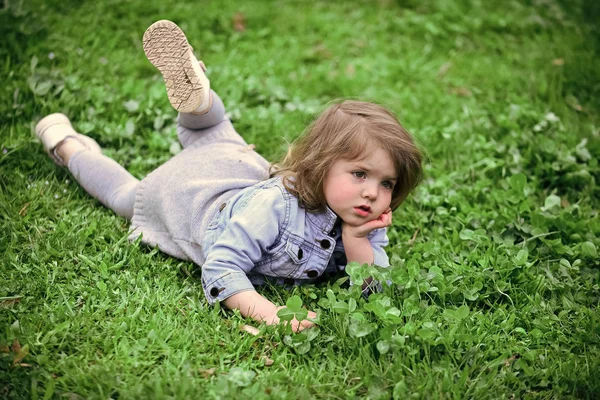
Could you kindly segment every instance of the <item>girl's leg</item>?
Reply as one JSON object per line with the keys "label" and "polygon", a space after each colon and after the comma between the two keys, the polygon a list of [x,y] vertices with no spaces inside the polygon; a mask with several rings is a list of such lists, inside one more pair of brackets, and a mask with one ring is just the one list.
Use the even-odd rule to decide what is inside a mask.
{"label": "girl's leg", "polygon": [[210,95],[212,106],[206,111],[202,113],[179,113],[178,118],[178,124],[185,128],[193,130],[200,130],[212,127],[220,123],[223,119],[225,115],[225,111],[223,103],[219,96],[212,90],[210,90]]}
{"label": "girl's leg", "polygon": [[133,218],[133,209],[136,189],[139,181],[130,174],[121,166],[113,160],[101,154],[100,147],[93,139],[75,132],[67,117],[62,114],[51,114],[40,121],[36,127],[36,134],[40,139],[49,155],[58,165],[67,167],[81,186],[91,195],[119,215],[129,219]]}
{"label": "girl's leg", "polygon": [[177,131],[180,142],[184,149],[202,138],[207,136],[213,131],[220,131],[223,124],[231,124],[225,117],[225,111],[223,103],[219,96],[211,89],[210,94],[212,101],[212,106],[208,111],[202,114],[194,113],[179,113],[178,118],[178,124]]}
{"label": "girl's leg", "polygon": [[178,133],[180,141],[184,149],[194,143],[198,145],[216,140],[232,140],[243,146],[247,146],[243,139],[235,132],[229,120],[225,118],[225,113],[223,103],[216,93],[210,89],[210,82],[206,76],[204,64],[196,59],[192,48],[182,30],[174,22],[162,20],[154,23],[146,31],[143,38],[143,48],[148,59],[159,71],[162,75],[164,80],[168,98],[174,109],[180,112],[178,120]]}
{"label": "girl's leg", "polygon": [[131,220],[133,215],[135,196],[139,181],[120,165],[115,161],[108,157],[89,150],[85,149],[76,152],[69,157],[68,168],[76,180],[90,195],[98,200],[104,205],[112,210],[118,215]]}

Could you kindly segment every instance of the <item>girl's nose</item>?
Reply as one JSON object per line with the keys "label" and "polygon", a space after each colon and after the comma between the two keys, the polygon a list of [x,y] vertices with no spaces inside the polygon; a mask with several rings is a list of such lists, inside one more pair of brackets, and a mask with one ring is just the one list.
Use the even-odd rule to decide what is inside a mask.
{"label": "girl's nose", "polygon": [[371,200],[375,200],[377,196],[377,189],[376,185],[366,185],[363,189],[363,197]]}

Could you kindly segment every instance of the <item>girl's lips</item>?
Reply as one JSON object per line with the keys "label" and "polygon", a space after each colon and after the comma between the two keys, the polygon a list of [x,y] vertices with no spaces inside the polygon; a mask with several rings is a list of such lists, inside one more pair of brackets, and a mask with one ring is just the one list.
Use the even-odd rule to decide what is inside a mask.
{"label": "girl's lips", "polygon": [[355,207],[354,209],[357,214],[363,217],[367,217],[370,213],[370,208],[368,207]]}

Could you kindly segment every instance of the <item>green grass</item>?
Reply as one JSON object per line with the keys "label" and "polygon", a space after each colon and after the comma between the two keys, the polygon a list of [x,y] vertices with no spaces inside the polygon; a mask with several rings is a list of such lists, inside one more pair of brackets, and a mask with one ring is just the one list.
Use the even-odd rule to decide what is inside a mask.
{"label": "green grass", "polygon": [[[0,266],[0,398],[375,398],[600,398],[599,245],[600,111],[600,9],[595,1],[355,1],[349,2],[267,1],[0,1]],[[54,166],[31,131],[38,119],[51,112],[66,112],[78,130],[95,138],[109,154],[140,178],[169,158],[176,139],[175,122],[160,76],[144,57],[140,39],[147,26],[159,19],[173,19],[183,28],[195,49],[208,66],[211,83],[224,100],[239,132],[274,162],[321,108],[334,98],[347,97],[378,101],[393,109],[427,154],[425,182],[395,214],[388,251],[394,264],[389,271],[368,271],[395,283],[367,301],[336,283],[326,287],[303,287],[292,293],[276,287],[263,292],[281,305],[294,294],[321,315],[320,328],[308,334],[290,336],[281,330],[263,328],[256,338],[239,330],[243,318],[207,306],[201,291],[198,268],[126,240],[129,225],[89,197],[65,171]],[[232,20],[237,13],[243,15],[244,31],[235,31]],[[350,269],[355,280],[365,272]]]}

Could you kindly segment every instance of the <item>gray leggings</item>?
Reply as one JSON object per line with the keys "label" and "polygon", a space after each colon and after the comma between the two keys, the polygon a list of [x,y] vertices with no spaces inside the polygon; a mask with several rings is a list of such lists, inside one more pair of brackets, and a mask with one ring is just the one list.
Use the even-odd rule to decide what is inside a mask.
{"label": "gray leggings", "polygon": [[[68,168],[78,183],[92,196],[119,215],[131,220],[133,215],[135,196],[139,181],[134,177],[122,166],[110,158],[92,151],[82,150],[72,155],[69,161]],[[211,109],[206,113],[201,115],[180,113],[178,117],[178,125],[177,130],[180,143],[184,149],[200,138],[207,129],[215,127],[224,121],[224,105],[216,93],[211,90],[213,101]]]}

